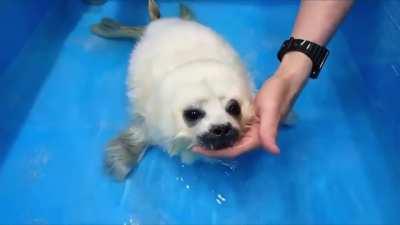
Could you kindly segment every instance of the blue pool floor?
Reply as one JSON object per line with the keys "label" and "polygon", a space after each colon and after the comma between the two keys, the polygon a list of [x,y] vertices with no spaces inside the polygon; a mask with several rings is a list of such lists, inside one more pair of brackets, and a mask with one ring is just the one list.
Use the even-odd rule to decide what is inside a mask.
{"label": "blue pool floor", "polygon": [[[0,224],[198,224],[299,224],[303,223],[324,224],[376,224],[399,223],[400,196],[398,192],[400,181],[400,165],[392,163],[391,155],[384,150],[376,134],[382,131],[369,114],[368,93],[362,85],[362,79],[344,35],[339,31],[331,43],[332,53],[326,67],[317,81],[310,81],[294,108],[300,118],[294,127],[282,129],[279,138],[282,153],[276,157],[261,151],[256,151],[221,165],[198,163],[190,166],[182,165],[176,158],[170,158],[156,147],[151,149],[138,167],[125,182],[117,183],[105,175],[102,166],[103,151],[106,143],[129,123],[128,104],[125,94],[125,79],[128,59],[134,43],[127,41],[115,41],[102,39],[91,34],[88,28],[104,16],[114,17],[132,24],[146,24],[146,5],[127,1],[109,1],[101,7],[86,7],[78,4],[68,10],[79,10],[79,16],[66,13],[60,18],[60,7],[51,11],[39,26],[24,48],[0,79],[2,110],[2,131],[0,163]],[[206,1],[189,3],[199,21],[213,28],[236,48],[251,73],[258,88],[277,66],[275,51],[290,32],[297,6],[291,3],[252,4],[238,3],[218,3]],[[173,2],[161,2],[163,16],[177,15],[177,4]]]}

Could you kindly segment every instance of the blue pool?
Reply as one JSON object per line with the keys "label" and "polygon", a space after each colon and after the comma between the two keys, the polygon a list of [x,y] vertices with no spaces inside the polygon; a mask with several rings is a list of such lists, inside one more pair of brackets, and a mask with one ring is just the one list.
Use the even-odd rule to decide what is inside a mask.
{"label": "blue pool", "polygon": [[[400,224],[400,2],[396,0],[359,0],[330,44],[331,54],[326,67],[317,81],[310,81],[295,106],[299,119],[294,127],[281,129],[279,140],[282,152],[279,156],[273,156],[262,151],[256,151],[220,165],[200,163],[189,166],[181,164],[178,159],[170,158],[156,147],[151,149],[138,167],[125,182],[115,182],[104,173],[102,161],[105,144],[129,123],[128,104],[125,94],[125,80],[128,58],[134,43],[128,40],[119,41],[102,39],[89,33],[90,25],[107,16],[134,25],[147,23],[146,1],[110,1],[100,6],[89,6],[77,0],[52,0],[20,1],[2,0],[0,4],[0,119],[0,224],[278,224]],[[200,22],[213,28],[235,47],[251,72],[257,87],[273,72],[278,63],[275,55],[282,41],[289,35],[296,12],[298,1],[204,1],[186,1]],[[160,1],[163,17],[178,15],[177,1]]]}

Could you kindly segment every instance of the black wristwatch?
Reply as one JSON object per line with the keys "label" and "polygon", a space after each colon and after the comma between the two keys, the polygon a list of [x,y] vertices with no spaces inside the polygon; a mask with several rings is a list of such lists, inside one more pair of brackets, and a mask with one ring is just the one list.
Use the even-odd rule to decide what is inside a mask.
{"label": "black wristwatch", "polygon": [[284,55],[288,52],[293,51],[297,51],[301,52],[305,54],[312,60],[313,64],[312,71],[310,75],[310,78],[315,79],[318,77],[319,73],[323,66],[329,54],[329,50],[326,48],[310,41],[299,39],[294,39],[292,36],[291,38],[283,42],[283,43],[277,55],[279,60],[281,61]]}

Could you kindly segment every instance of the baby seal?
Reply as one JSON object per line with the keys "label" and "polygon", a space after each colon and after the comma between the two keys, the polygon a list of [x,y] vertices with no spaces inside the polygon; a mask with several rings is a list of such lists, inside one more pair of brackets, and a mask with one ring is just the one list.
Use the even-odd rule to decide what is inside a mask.
{"label": "baby seal", "polygon": [[[110,143],[106,151],[106,163],[109,170],[116,178],[123,179],[137,163],[149,145],[159,145],[171,156],[179,156],[184,163],[190,163],[197,159],[204,158],[191,151],[192,147],[198,145],[213,150],[230,147],[238,140],[254,114],[252,105],[253,95],[252,85],[247,71],[236,52],[224,39],[211,29],[194,21],[180,18],[164,18],[153,20],[144,30],[131,55],[128,71],[127,84],[127,94],[132,106],[134,120],[130,127]],[[158,18],[160,14],[156,5],[152,5],[150,12],[154,17]],[[153,4],[154,0],[148,3]]]}

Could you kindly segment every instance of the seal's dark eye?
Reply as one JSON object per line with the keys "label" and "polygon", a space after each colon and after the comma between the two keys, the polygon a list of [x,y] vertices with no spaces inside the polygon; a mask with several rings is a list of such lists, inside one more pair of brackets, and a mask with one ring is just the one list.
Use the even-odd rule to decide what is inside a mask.
{"label": "seal's dark eye", "polygon": [[236,116],[240,116],[241,112],[241,108],[237,100],[233,99],[229,101],[226,107],[226,112],[233,116],[238,117]]}
{"label": "seal's dark eye", "polygon": [[188,109],[183,112],[183,116],[185,120],[185,121],[190,122],[195,122],[200,119],[204,117],[205,116],[205,112],[199,109]]}

